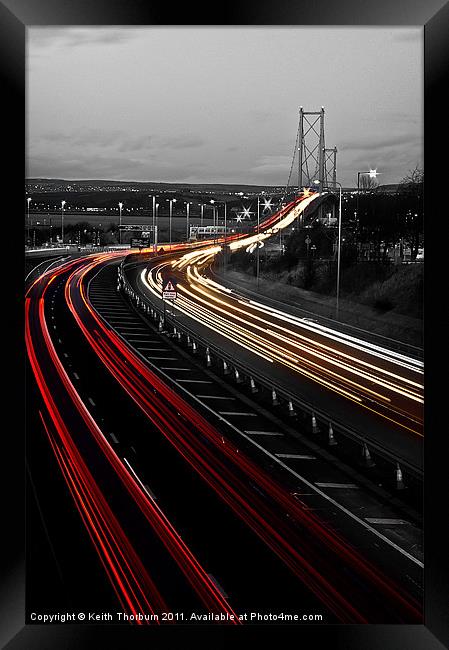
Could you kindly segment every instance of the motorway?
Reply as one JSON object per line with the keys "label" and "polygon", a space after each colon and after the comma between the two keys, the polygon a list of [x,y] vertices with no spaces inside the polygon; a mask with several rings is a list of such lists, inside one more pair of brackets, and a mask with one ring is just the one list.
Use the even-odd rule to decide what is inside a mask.
{"label": "motorway", "polygon": [[[258,373],[270,378],[287,393],[292,393],[303,401],[325,412],[334,423],[344,422],[357,431],[362,439],[381,447],[407,464],[410,469],[421,473],[423,458],[423,362],[416,359],[304,318],[297,317],[246,296],[212,279],[211,267],[222,246],[214,245],[207,248],[187,252],[177,251],[163,258],[131,265],[126,273],[132,287],[139,293],[145,295],[161,309],[162,280],[170,276],[177,284],[176,316],[193,331]],[[245,245],[253,245],[254,236],[246,238]],[[241,245],[239,240],[230,243],[231,249]]]}
{"label": "motorway", "polygon": [[130,283],[160,305],[163,277],[170,276],[177,281],[178,296],[175,310],[179,317],[205,339],[228,350],[231,355],[269,377],[304,400],[327,412],[334,422],[346,420],[369,439],[377,441],[418,469],[422,467],[423,383],[422,362],[364,342],[313,322],[286,314],[255,300],[250,300],[208,277],[205,271],[214,259],[213,249],[192,254],[179,254],[149,265],[143,264],[129,271]]}
{"label": "motorway", "polygon": [[[29,284],[26,300],[26,338],[30,367],[29,378],[33,431],[31,449],[47,447],[70,496],[106,579],[102,594],[109,589],[125,612],[211,612],[233,623],[232,616],[241,611],[320,613],[325,623],[414,622],[421,621],[422,563],[417,549],[419,534],[409,522],[400,520],[392,507],[344,479],[344,468],[331,465],[328,457],[315,458],[306,445],[298,454],[298,445],[273,426],[284,426],[238,391],[225,391],[221,382],[188,365],[188,356],[141,317],[117,291],[117,267],[124,253],[118,252],[61,260]],[[51,480],[29,453],[28,461],[34,484],[42,486],[40,505],[47,518],[47,530],[59,531],[70,524],[64,512],[52,510]],[[77,556],[77,574],[70,586],[71,601],[84,602],[86,577],[96,561]],[[69,565],[74,550],[68,539],[54,550],[60,566]],[[304,473],[297,468],[297,459],[315,459]],[[42,585],[32,585],[30,602],[38,602]],[[330,495],[335,485],[340,496]]]}

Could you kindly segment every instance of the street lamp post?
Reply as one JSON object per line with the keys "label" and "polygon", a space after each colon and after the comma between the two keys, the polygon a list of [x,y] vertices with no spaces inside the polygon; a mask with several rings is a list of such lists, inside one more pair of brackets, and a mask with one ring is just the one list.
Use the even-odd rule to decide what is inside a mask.
{"label": "street lamp post", "polygon": [[224,231],[225,229],[224,238],[224,249],[223,247],[224,255],[224,273],[226,273],[227,253],[227,204],[225,200],[224,205]]}
{"label": "street lamp post", "polygon": [[169,199],[169,238],[170,250],[171,252],[172,244],[172,214],[173,210],[172,207],[174,202],[175,204],[176,200],[177,199]]}
{"label": "street lamp post", "polygon": [[118,203],[119,209],[119,243],[122,244],[122,229],[121,231],[122,223],[122,211],[123,203],[121,202]]}
{"label": "street lamp post", "polygon": [[155,239],[155,213],[156,211],[155,206],[156,196],[152,194],[152,220],[153,240],[153,253],[155,253],[156,240]]}
{"label": "street lamp post", "polygon": [[31,197],[28,197],[27,200],[27,244],[30,240],[30,207]]}
{"label": "street lamp post", "polygon": [[67,201],[63,200],[61,202],[61,233],[62,245],[64,242],[64,207]]}
{"label": "street lamp post", "polygon": [[[259,282],[260,260],[259,245],[260,243],[258,238],[257,242],[256,255],[256,278],[257,290],[259,290]],[[260,229],[260,198],[258,194],[257,199],[257,235],[259,235]]]}
{"label": "street lamp post", "polygon": [[190,208],[191,202],[186,202],[186,241],[190,240],[189,239],[190,233],[189,234],[190,218]]}
{"label": "street lamp post", "polygon": [[376,178],[379,172],[375,169],[371,169],[368,171],[357,171],[357,195],[356,218],[356,232],[358,236],[359,224],[359,204],[360,182],[360,176],[362,175],[369,174],[370,178]]}
{"label": "street lamp post", "polygon": [[[213,200],[210,202],[217,203],[217,205],[213,207],[214,211],[216,208],[216,227],[218,230],[219,224],[219,208],[218,203],[222,203],[224,207],[224,227],[223,250],[223,268],[225,273],[226,263],[226,258],[227,250],[226,252],[227,238],[227,205],[226,201],[220,202]],[[214,235],[214,242],[217,237],[218,240],[218,235],[216,232]]]}
{"label": "street lamp post", "polygon": [[214,245],[216,240],[215,223],[215,201],[216,200],[212,199],[210,201],[212,207],[213,215],[213,227]]}
{"label": "street lamp post", "polygon": [[154,235],[154,240],[155,252],[157,251],[158,239],[158,217],[159,203],[155,203],[155,219],[156,221]]}
{"label": "street lamp post", "polygon": [[[339,206],[338,229],[337,252],[337,269],[336,292],[336,320],[340,319],[339,318],[339,307],[340,285],[341,256],[341,237],[342,215],[342,184],[335,180],[336,181],[332,181],[339,186]],[[314,181],[315,184],[319,183],[319,181]]]}
{"label": "street lamp post", "polygon": [[334,183],[339,185],[339,208],[338,231],[337,258],[337,277],[336,300],[336,320],[339,320],[339,304],[340,282],[341,255],[341,236],[342,214],[342,185],[338,181],[334,181]]}

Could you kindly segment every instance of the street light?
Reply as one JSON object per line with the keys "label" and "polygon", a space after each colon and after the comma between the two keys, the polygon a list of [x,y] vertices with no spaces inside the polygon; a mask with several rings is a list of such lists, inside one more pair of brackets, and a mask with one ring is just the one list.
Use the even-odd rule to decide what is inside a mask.
{"label": "street light", "polygon": [[168,199],[169,203],[169,236],[170,250],[171,252],[172,244],[172,206],[176,201],[176,199]]}
{"label": "street light", "polygon": [[225,231],[224,236],[224,273],[226,273],[227,255],[227,204],[225,200],[224,203],[224,227]]}
{"label": "street light", "polygon": [[155,253],[156,249],[156,240],[155,231],[156,223],[155,225],[156,213],[156,195],[151,195],[152,201],[152,219],[153,239],[153,253]]}
{"label": "street light", "polygon": [[212,199],[210,201],[212,207],[213,213],[213,222],[214,240],[214,244],[216,240],[215,223],[215,201],[216,200]]}
{"label": "street light", "polygon": [[27,200],[27,244],[30,239],[30,207],[31,197],[28,197]]}
{"label": "street light", "polygon": [[156,224],[154,232],[154,252],[158,251],[157,250],[158,238],[158,215],[159,203],[155,203],[155,216]]}
{"label": "street light", "polygon": [[[256,280],[257,290],[259,290],[259,269],[260,271],[259,262],[260,264],[259,257],[259,245],[260,243],[258,238],[257,242],[256,257]],[[260,223],[260,198],[258,194],[257,199],[257,235],[259,235]]]}
{"label": "street light", "polygon": [[376,178],[379,173],[376,169],[371,169],[368,171],[357,171],[357,196],[356,219],[356,233],[358,233],[359,225],[359,202],[360,182],[360,176],[368,173],[370,178]]}
{"label": "street light", "polygon": [[64,207],[67,201],[63,200],[61,202],[61,233],[62,245],[64,242]]}
{"label": "street light", "polygon": [[190,205],[193,203],[191,202],[186,202],[186,241],[190,240],[189,239],[189,232],[190,214]]}
{"label": "street light", "polygon": [[[337,259],[337,275],[336,298],[336,320],[340,319],[339,318],[339,306],[340,284],[340,278],[341,256],[341,236],[342,214],[342,185],[338,181],[334,181],[335,184],[339,185],[339,207],[338,230]],[[317,184],[320,182],[316,179],[313,183]]]}
{"label": "street light", "polygon": [[[226,246],[227,246],[227,201],[218,202],[213,199],[211,202],[219,204],[219,203],[223,204],[224,208],[224,231],[223,254],[223,265],[224,273],[226,272],[227,252]],[[217,204],[217,212],[216,227],[219,228],[219,210]],[[214,237],[214,242],[216,236],[219,234],[215,232]]]}
{"label": "street light", "polygon": [[201,216],[200,223],[201,227],[203,227],[204,215],[204,210],[205,204],[203,203],[201,204],[197,204],[200,206],[201,210]]}
{"label": "street light", "polygon": [[123,203],[121,202],[118,203],[119,209],[119,240],[120,246],[122,243],[122,232],[121,228],[122,224],[122,211]]}

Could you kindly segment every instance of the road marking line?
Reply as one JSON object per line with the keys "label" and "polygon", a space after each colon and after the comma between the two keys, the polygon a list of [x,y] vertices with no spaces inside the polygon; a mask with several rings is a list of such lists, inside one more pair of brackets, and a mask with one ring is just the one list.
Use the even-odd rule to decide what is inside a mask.
{"label": "road marking line", "polygon": [[302,459],[315,460],[316,458],[315,456],[309,455],[294,454],[282,453],[278,453],[274,454],[279,458],[296,459]]}
{"label": "road marking line", "polygon": [[179,383],[195,383],[210,384],[214,382],[207,380],[202,380],[184,379],[177,379],[176,381]]}
{"label": "road marking line", "polygon": [[146,491],[153,500],[156,500],[157,498],[153,492],[152,491],[147,484],[144,484],[144,487]]}
{"label": "road marking line", "polygon": [[133,314],[131,314],[127,311],[122,309],[116,308],[118,309],[102,307],[104,308],[100,308],[102,313],[108,314],[115,318],[121,318],[133,320],[135,322],[139,322],[139,324],[142,324],[140,320]]}
{"label": "road marking line", "polygon": [[162,367],[159,369],[166,370],[183,371],[192,371],[192,369],[190,368],[172,367]]}
{"label": "road marking line", "polygon": [[127,329],[123,328],[118,328],[123,330],[123,333],[127,333],[128,332],[132,334],[136,333],[138,333],[133,330],[142,330],[140,331],[145,332],[147,331],[146,328],[139,326],[133,327],[127,326]]}
{"label": "road marking line", "polygon": [[131,318],[127,318],[122,316],[118,317],[110,316],[111,315],[107,316],[107,319],[114,322],[114,324],[127,326],[132,324],[133,322],[136,323],[136,320]]}
{"label": "road marking line", "polygon": [[151,356],[145,355],[147,359],[152,360],[178,360],[177,358],[171,357],[167,357]]}
{"label": "road marking line", "polygon": [[132,318],[133,320],[137,320],[125,310],[119,308],[115,309],[111,308],[105,309],[107,308],[100,308],[101,312],[105,314],[117,315],[121,315],[125,318]]}
{"label": "road marking line", "polygon": [[228,599],[229,597],[221,586],[212,574],[207,574],[209,578],[214,584],[223,597],[224,599]]}
{"label": "road marking line", "polygon": [[218,412],[222,415],[242,416],[249,416],[256,417],[257,415],[258,414],[247,412],[238,412],[224,411],[220,411]]}
{"label": "road marking line", "polygon": [[154,500],[156,500],[154,496],[146,485],[144,485],[140,478],[138,476],[133,468],[127,459],[124,456],[123,460],[128,466],[138,482],[142,488],[148,495],[148,496]]}
{"label": "road marking line", "polygon": [[222,396],[204,395],[197,395],[198,398],[216,399],[221,400],[234,400],[237,398],[231,397]]}
{"label": "road marking line", "polygon": [[122,315],[123,317],[137,319],[136,315],[125,308],[121,307],[117,307],[110,303],[109,304],[105,303],[99,303],[95,300],[91,302],[92,306],[98,311],[102,313],[106,313],[114,315]]}
{"label": "road marking line", "polygon": [[139,351],[140,350],[151,351],[156,351],[165,352],[170,350],[170,348],[149,347],[144,347],[138,346]]}
{"label": "road marking line", "polygon": [[79,377],[77,373],[75,372],[74,371],[73,375],[78,381],[79,379]]}
{"label": "road marking line", "polygon": [[119,444],[119,441],[116,436],[112,433],[110,433],[110,436],[114,443]]}
{"label": "road marking line", "polygon": [[261,431],[249,430],[245,430],[245,433],[249,435],[253,435],[272,436],[284,436],[284,434],[280,432]]}
{"label": "road marking line", "polygon": [[128,317],[124,314],[120,312],[121,313],[113,312],[115,313],[107,312],[102,310],[98,312],[104,319],[126,324],[127,323],[131,324],[132,322],[136,323],[136,320],[130,317]]}
{"label": "road marking line", "polygon": [[392,518],[374,518],[366,517],[365,520],[370,523],[378,524],[382,524],[389,525],[387,524],[398,525],[407,525],[411,522],[404,520]]}
{"label": "road marking line", "polygon": [[157,340],[151,339],[135,338],[131,335],[130,335],[126,337],[130,342],[135,343],[148,343],[157,342]]}
{"label": "road marking line", "polygon": [[94,407],[95,405],[95,403],[91,397],[89,397],[88,400]]}
{"label": "road marking line", "polygon": [[340,483],[316,482],[315,485],[319,487],[330,488],[352,489],[359,489],[359,488],[356,484],[352,483]]}

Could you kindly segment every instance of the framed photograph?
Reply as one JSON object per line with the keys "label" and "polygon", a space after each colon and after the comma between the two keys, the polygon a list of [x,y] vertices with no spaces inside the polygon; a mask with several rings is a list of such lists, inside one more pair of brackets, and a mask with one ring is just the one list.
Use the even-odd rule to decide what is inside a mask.
{"label": "framed photograph", "polygon": [[173,647],[183,644],[219,648],[238,643],[329,645],[347,649],[443,648],[449,646],[447,527],[444,520],[447,477],[445,350],[445,168],[438,155],[447,149],[443,91],[447,88],[449,4],[334,3],[224,7],[216,18],[193,7],[152,7],[140,2],[89,3],[5,0],[0,4],[4,130],[4,229],[5,351],[4,506],[5,578],[2,582],[2,646],[9,648]]}

